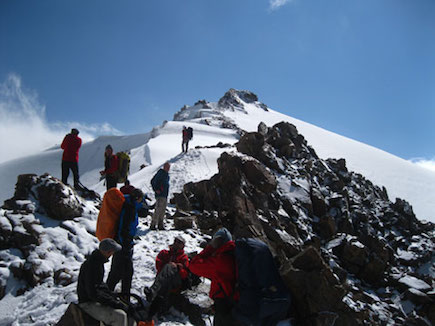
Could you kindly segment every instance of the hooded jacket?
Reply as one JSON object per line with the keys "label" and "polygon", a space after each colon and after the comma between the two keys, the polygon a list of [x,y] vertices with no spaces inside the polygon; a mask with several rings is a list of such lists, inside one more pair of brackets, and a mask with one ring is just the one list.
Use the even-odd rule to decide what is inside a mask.
{"label": "hooded jacket", "polygon": [[232,298],[237,299],[237,294],[235,290],[236,276],[236,267],[234,251],[235,249],[235,245],[234,241],[229,241],[220,247],[216,249],[209,245],[200,253],[192,259],[189,265],[189,268],[191,272],[201,277],[205,277],[211,280],[210,292],[209,295],[211,299],[222,298]]}
{"label": "hooded jacket", "polygon": [[160,169],[151,180],[151,184],[155,193],[155,197],[162,197],[166,198],[168,197],[169,189],[169,176],[168,172],[163,169]]}
{"label": "hooded jacket", "polygon": [[82,303],[91,301],[98,302],[116,308],[121,308],[122,306],[118,300],[116,299],[103,281],[104,275],[104,264],[109,260],[96,248],[81,266],[77,286],[77,290],[79,303]]}
{"label": "hooded jacket", "polygon": [[62,161],[69,162],[78,162],[79,156],[79,150],[81,146],[82,142],[81,138],[76,135],[72,134],[69,134],[64,137],[60,148],[64,150],[62,157]]}
{"label": "hooded jacket", "polygon": [[171,262],[178,264],[180,264],[184,267],[180,268],[179,266],[179,272],[181,279],[185,280],[188,276],[188,272],[187,269],[189,265],[189,260],[183,249],[176,251],[171,245],[169,250],[163,249],[158,255],[156,259],[156,264],[157,274],[159,274],[165,265]]}
{"label": "hooded jacket", "polygon": [[124,195],[125,199],[121,213],[119,223],[117,238],[119,242],[123,247],[127,247],[132,245],[134,236],[136,235],[138,223],[138,212],[142,207],[142,203],[143,202],[139,203],[131,198],[130,195]]}

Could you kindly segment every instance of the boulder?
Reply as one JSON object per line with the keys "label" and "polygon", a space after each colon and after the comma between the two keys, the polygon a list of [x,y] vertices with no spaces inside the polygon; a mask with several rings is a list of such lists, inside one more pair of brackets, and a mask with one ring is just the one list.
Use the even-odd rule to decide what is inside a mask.
{"label": "boulder", "polygon": [[298,314],[302,319],[308,317],[327,311],[334,313],[341,304],[345,291],[335,276],[330,268],[323,260],[318,250],[313,247],[308,247],[295,257],[287,264],[283,268],[281,274],[294,299],[294,303]]}
{"label": "boulder", "polygon": [[174,217],[174,228],[178,230],[185,230],[193,227],[193,223],[194,219],[192,216],[176,216],[178,217]]}
{"label": "boulder", "polygon": [[368,249],[360,242],[354,237],[349,236],[343,240],[340,245],[333,249],[334,253],[340,258],[342,262],[344,267],[349,271],[354,274],[358,274],[365,265],[366,264],[369,253]]}
{"label": "boulder", "polygon": [[13,197],[5,201],[3,208],[11,210],[18,210],[21,212],[33,213],[35,210],[57,220],[68,220],[82,215],[83,211],[83,206],[81,201],[74,191],[69,187],[65,185],[59,180],[47,174],[45,174],[39,177],[33,174],[26,174],[18,176],[15,192]]}
{"label": "boulder", "polygon": [[83,212],[83,207],[77,197],[73,196],[70,188],[59,182],[52,183],[52,177],[46,175],[44,177],[43,184],[37,188],[37,197],[40,205],[48,216],[54,219],[61,220],[66,220],[81,216]]}
{"label": "boulder", "polygon": [[434,300],[433,300],[426,294],[425,293],[413,288],[410,288],[405,291],[405,298],[411,301],[415,304],[418,305],[423,304],[427,304],[434,303]]}
{"label": "boulder", "polygon": [[222,223],[216,211],[211,212],[207,211],[204,211],[204,212],[196,217],[197,226],[201,229],[202,232],[209,233],[218,228],[221,224]]}
{"label": "boulder", "polygon": [[272,174],[262,165],[258,161],[248,160],[242,166],[242,170],[247,179],[255,188],[264,193],[270,193],[276,189],[277,183],[275,178],[273,174]]}
{"label": "boulder", "polygon": [[321,192],[317,189],[315,188],[311,188],[311,197],[313,213],[315,216],[320,217],[324,216],[327,212],[328,211],[328,207],[325,199]]}
{"label": "boulder", "polygon": [[64,314],[55,326],[99,326],[100,322],[96,320],[83,311],[77,304],[71,303]]}

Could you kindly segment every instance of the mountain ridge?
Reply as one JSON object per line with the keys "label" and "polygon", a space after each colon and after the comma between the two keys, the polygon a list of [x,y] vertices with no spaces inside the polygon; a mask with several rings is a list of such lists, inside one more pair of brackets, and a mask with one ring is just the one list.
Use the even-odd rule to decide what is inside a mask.
{"label": "mountain ridge", "polygon": [[[175,113],[173,121],[165,122],[144,134],[125,136],[104,136],[84,144],[80,152],[79,166],[82,183],[100,193],[104,192],[104,186],[99,180],[98,170],[102,169],[104,148],[107,143],[112,143],[116,151],[126,150],[143,153],[132,160],[132,178],[137,180],[134,176],[142,165],[158,165],[177,156],[181,151],[181,129],[183,124],[189,124],[197,130],[190,146],[207,146],[214,145],[220,141],[233,145],[244,132],[254,131],[262,120],[269,126],[284,120],[295,125],[322,158],[345,158],[349,169],[365,175],[378,185],[386,187],[391,198],[404,198],[412,204],[418,218],[435,221],[435,204],[429,194],[435,193],[435,173],[379,149],[331,132],[277,112],[258,101],[258,97],[251,92],[231,89],[217,102],[198,101],[192,106],[185,106]],[[42,174],[46,172],[60,178],[61,149],[52,149],[37,155],[0,164],[0,176],[3,181],[0,185],[0,202],[12,196],[17,174],[30,173]],[[159,136],[169,140],[173,143],[167,152],[156,149]],[[151,154],[149,142],[154,149],[155,155]],[[145,188],[146,182],[140,182]],[[159,159],[151,158],[157,155]]]}

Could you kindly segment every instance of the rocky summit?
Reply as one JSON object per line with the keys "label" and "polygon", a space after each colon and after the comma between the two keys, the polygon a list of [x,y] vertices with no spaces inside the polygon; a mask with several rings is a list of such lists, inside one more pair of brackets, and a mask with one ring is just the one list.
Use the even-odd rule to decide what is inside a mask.
{"label": "rocky summit", "polygon": [[292,295],[292,308],[290,314],[294,317],[295,325],[428,325],[435,322],[434,257],[434,224],[417,220],[409,203],[401,199],[389,200],[386,189],[377,187],[361,175],[347,170],[345,159],[320,159],[293,124],[279,123],[269,128],[262,124],[258,125],[258,132],[245,133],[236,145],[238,151],[234,153],[224,153],[218,160],[219,172],[209,180],[186,184],[182,192],[175,195],[172,202],[180,210],[191,213],[202,232],[210,234],[219,227],[226,226],[237,237],[255,237],[267,242],[279,260],[281,274]]}

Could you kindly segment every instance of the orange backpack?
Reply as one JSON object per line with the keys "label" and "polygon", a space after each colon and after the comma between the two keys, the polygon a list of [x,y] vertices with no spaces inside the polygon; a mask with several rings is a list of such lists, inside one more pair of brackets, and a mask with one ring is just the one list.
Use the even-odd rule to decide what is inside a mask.
{"label": "orange backpack", "polygon": [[96,236],[100,241],[106,238],[115,238],[118,228],[119,220],[123,205],[125,201],[125,197],[118,188],[110,188],[105,194],[103,198],[102,206],[99,213],[97,221],[96,232]]}

